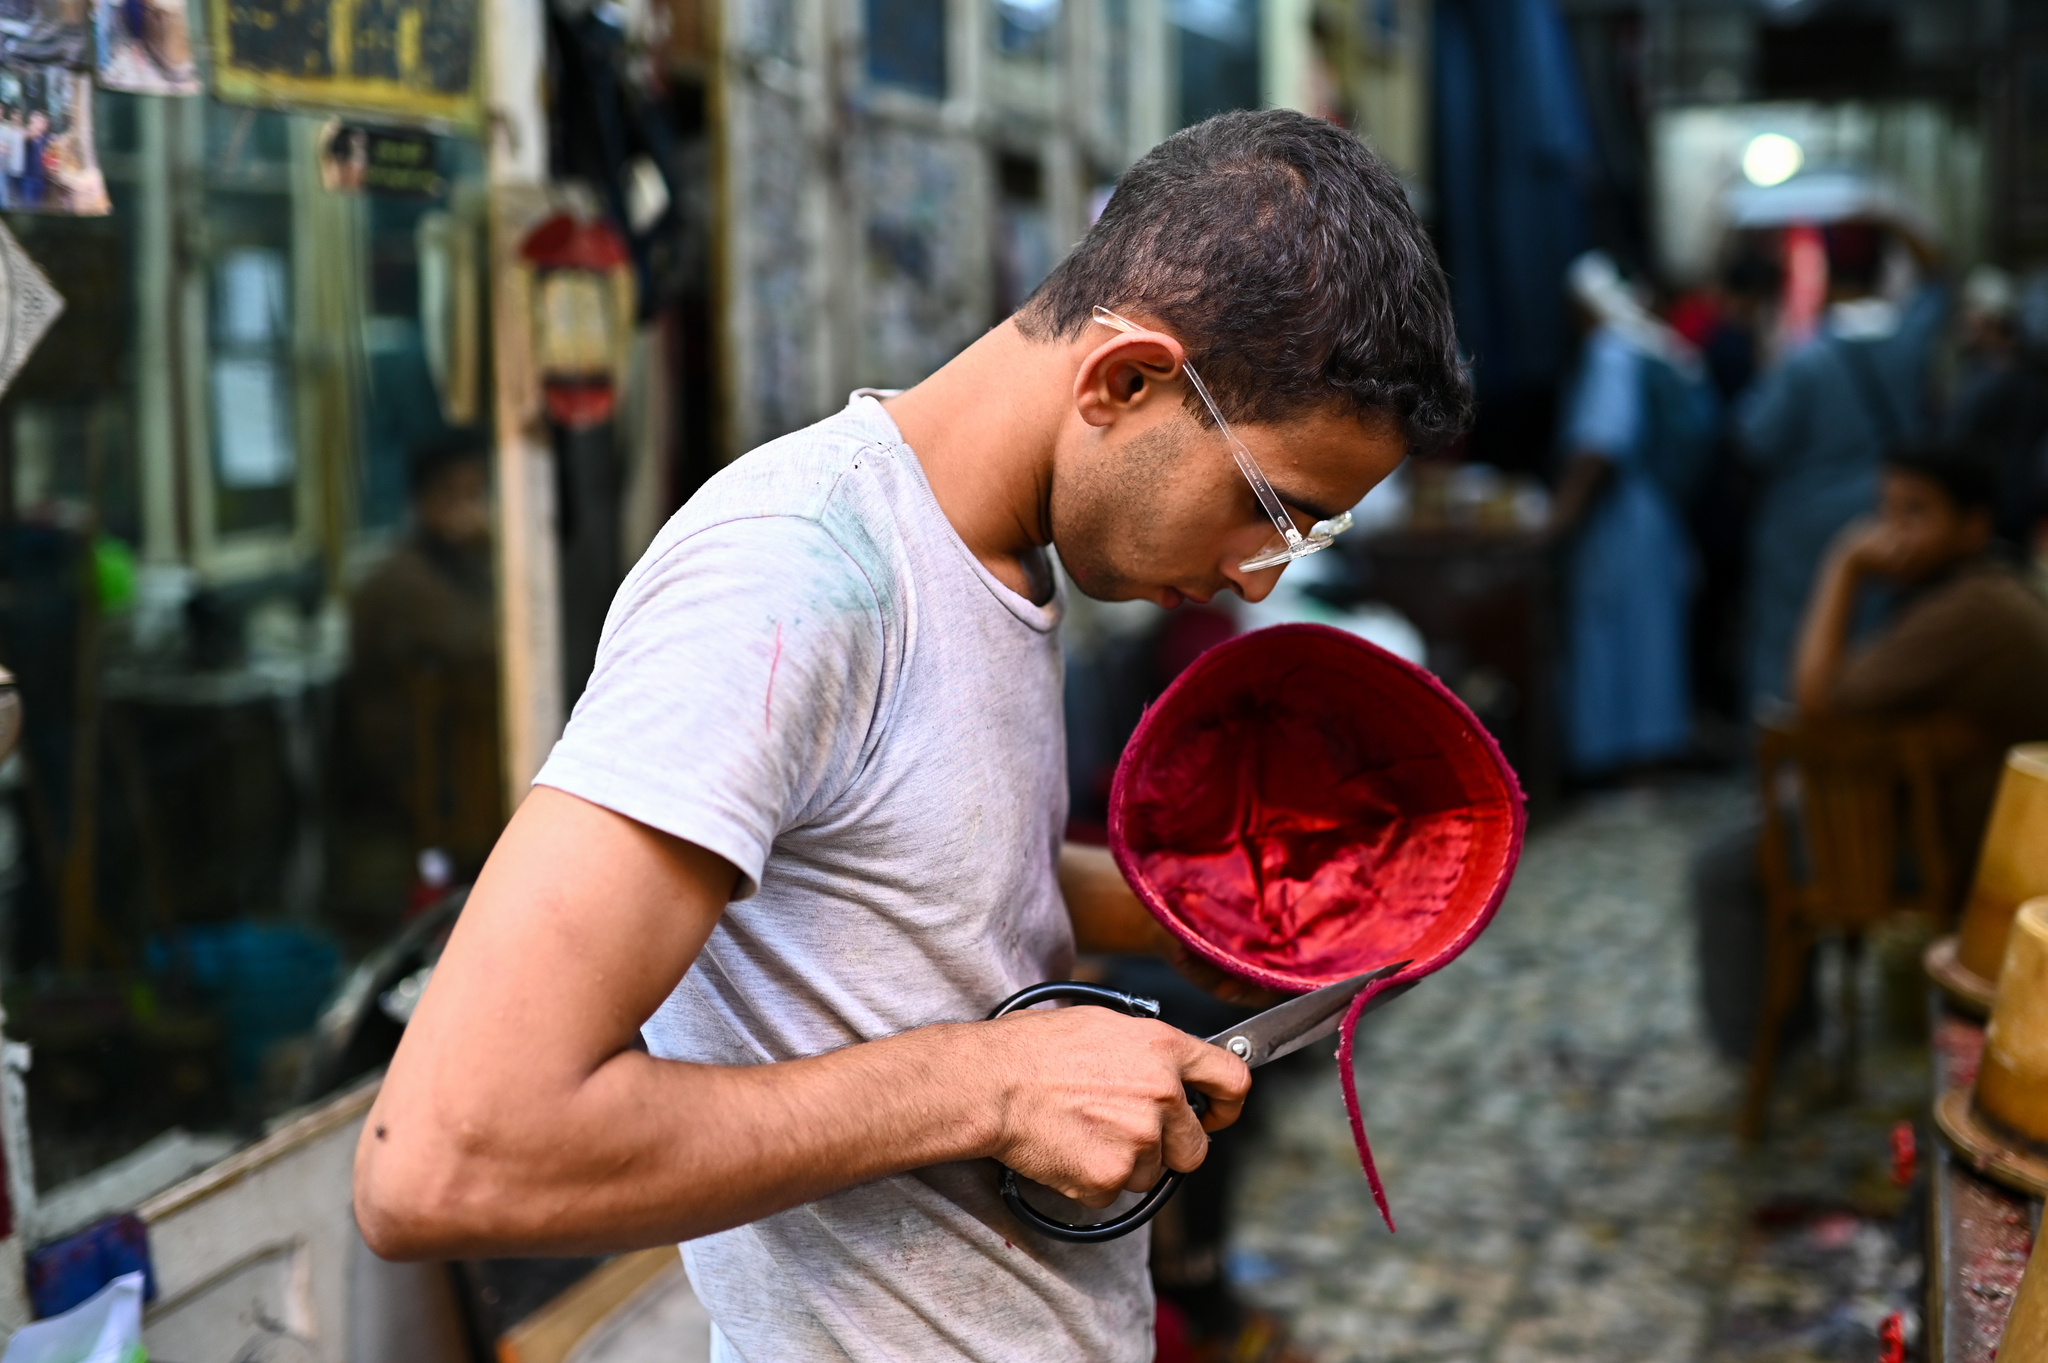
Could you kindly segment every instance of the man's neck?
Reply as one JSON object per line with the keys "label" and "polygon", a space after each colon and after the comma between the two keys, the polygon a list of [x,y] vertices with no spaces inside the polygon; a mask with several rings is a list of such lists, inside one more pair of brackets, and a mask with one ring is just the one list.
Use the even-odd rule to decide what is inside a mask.
{"label": "man's neck", "polygon": [[1029,599],[1042,600],[1047,594],[1040,549],[1050,541],[1049,506],[1057,434],[1063,421],[1075,414],[1071,390],[1076,366],[1070,345],[1028,341],[1009,320],[988,332],[925,381],[883,403],[918,460],[945,516],[972,553],[998,580]]}

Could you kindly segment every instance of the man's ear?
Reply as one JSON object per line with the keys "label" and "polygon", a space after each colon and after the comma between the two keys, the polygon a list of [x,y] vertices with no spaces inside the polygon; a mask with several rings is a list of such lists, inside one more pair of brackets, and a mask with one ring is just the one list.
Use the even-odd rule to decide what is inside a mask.
{"label": "man's ear", "polygon": [[1074,402],[1079,415],[1091,426],[1106,427],[1126,413],[1154,399],[1154,395],[1179,376],[1186,354],[1178,340],[1163,332],[1142,330],[1117,334],[1088,353],[1081,362],[1074,381]]}

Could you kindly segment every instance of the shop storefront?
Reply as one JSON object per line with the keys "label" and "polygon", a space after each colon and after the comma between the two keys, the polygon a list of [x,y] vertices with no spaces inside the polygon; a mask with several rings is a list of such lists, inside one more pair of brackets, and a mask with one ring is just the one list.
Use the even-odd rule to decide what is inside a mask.
{"label": "shop storefront", "polygon": [[[1020,302],[1080,233],[1125,164],[1206,107],[1197,86],[1223,71],[1236,101],[1301,99],[1356,84],[1350,65],[1420,60],[1377,29],[1314,49],[1310,6],[1223,5],[1205,20],[1148,0],[965,0],[556,6],[500,0],[281,7],[226,0],[0,0],[0,662],[18,675],[25,737],[0,774],[0,990],[5,1034],[0,1332],[62,1306],[131,1245],[145,1248],[154,1277],[147,1342],[166,1358],[234,1357],[259,1338],[290,1336],[318,1358],[456,1356],[490,1346],[490,1275],[381,1265],[362,1246],[349,1211],[349,1161],[368,1097],[474,874],[581,688],[611,590],[667,514],[727,457],[835,409],[855,384],[913,384]],[[448,1315],[449,1284],[474,1279],[466,1319]]]}
{"label": "shop storefront", "polygon": [[[373,958],[479,866],[505,816],[494,548],[483,82],[477,6],[448,3],[387,17],[358,9],[349,41],[337,43],[326,12],[158,3],[6,6],[0,24],[0,207],[19,252],[8,251],[9,336],[34,342],[0,404],[0,655],[18,677],[26,723],[21,748],[0,774],[0,979],[10,1056],[8,1325],[65,1293],[67,1237],[142,1208],[157,1277],[152,1334],[238,1349],[232,1316],[188,1310],[222,1285],[262,1303],[275,1279],[278,1328],[317,1339],[349,1314],[306,1274],[322,1236],[348,1227],[345,1168],[294,1171],[303,1208],[272,1194],[243,1199],[241,1242],[202,1246],[178,1228],[208,1201],[191,1177],[243,1162],[278,1132],[360,1078],[316,1023],[354,965]],[[150,1205],[185,1183],[179,1209]]]}

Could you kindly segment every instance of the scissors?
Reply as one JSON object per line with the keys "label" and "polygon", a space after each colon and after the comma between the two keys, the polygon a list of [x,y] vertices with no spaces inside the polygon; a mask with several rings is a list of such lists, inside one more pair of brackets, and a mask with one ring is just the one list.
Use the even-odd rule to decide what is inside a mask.
{"label": "scissors", "polygon": [[[1397,974],[1413,962],[1404,960],[1298,996],[1206,1039],[1256,1068],[1334,1033],[1355,997],[1372,983]],[[1117,1218],[1086,1225],[1069,1224],[1045,1216],[1023,1200],[1016,1171],[1001,1165],[998,1191],[1015,1215],[1051,1238],[1078,1243],[1096,1243],[1116,1239],[1147,1223],[1173,1195],[1186,1175],[1170,1169],[1139,1203]],[[1158,1001],[1079,981],[1052,981],[1031,986],[1003,1001],[989,1015],[990,1021],[1030,1005],[1055,1000],[1071,1000],[1110,1008],[1134,1017],[1157,1020],[1161,1011]],[[1363,1010],[1370,1012],[1413,988],[1413,981],[1382,991]],[[1206,1095],[1189,1087],[1185,1096],[1198,1119],[1209,1107]]]}

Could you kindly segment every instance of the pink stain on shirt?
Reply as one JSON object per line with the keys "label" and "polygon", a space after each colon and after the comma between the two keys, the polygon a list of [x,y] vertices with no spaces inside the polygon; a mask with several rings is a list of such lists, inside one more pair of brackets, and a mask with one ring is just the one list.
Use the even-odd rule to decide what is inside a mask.
{"label": "pink stain on shirt", "polygon": [[764,703],[764,734],[770,730],[772,723],[772,702],[775,676],[781,652],[781,641],[782,625],[778,622],[776,628],[767,687]]}

